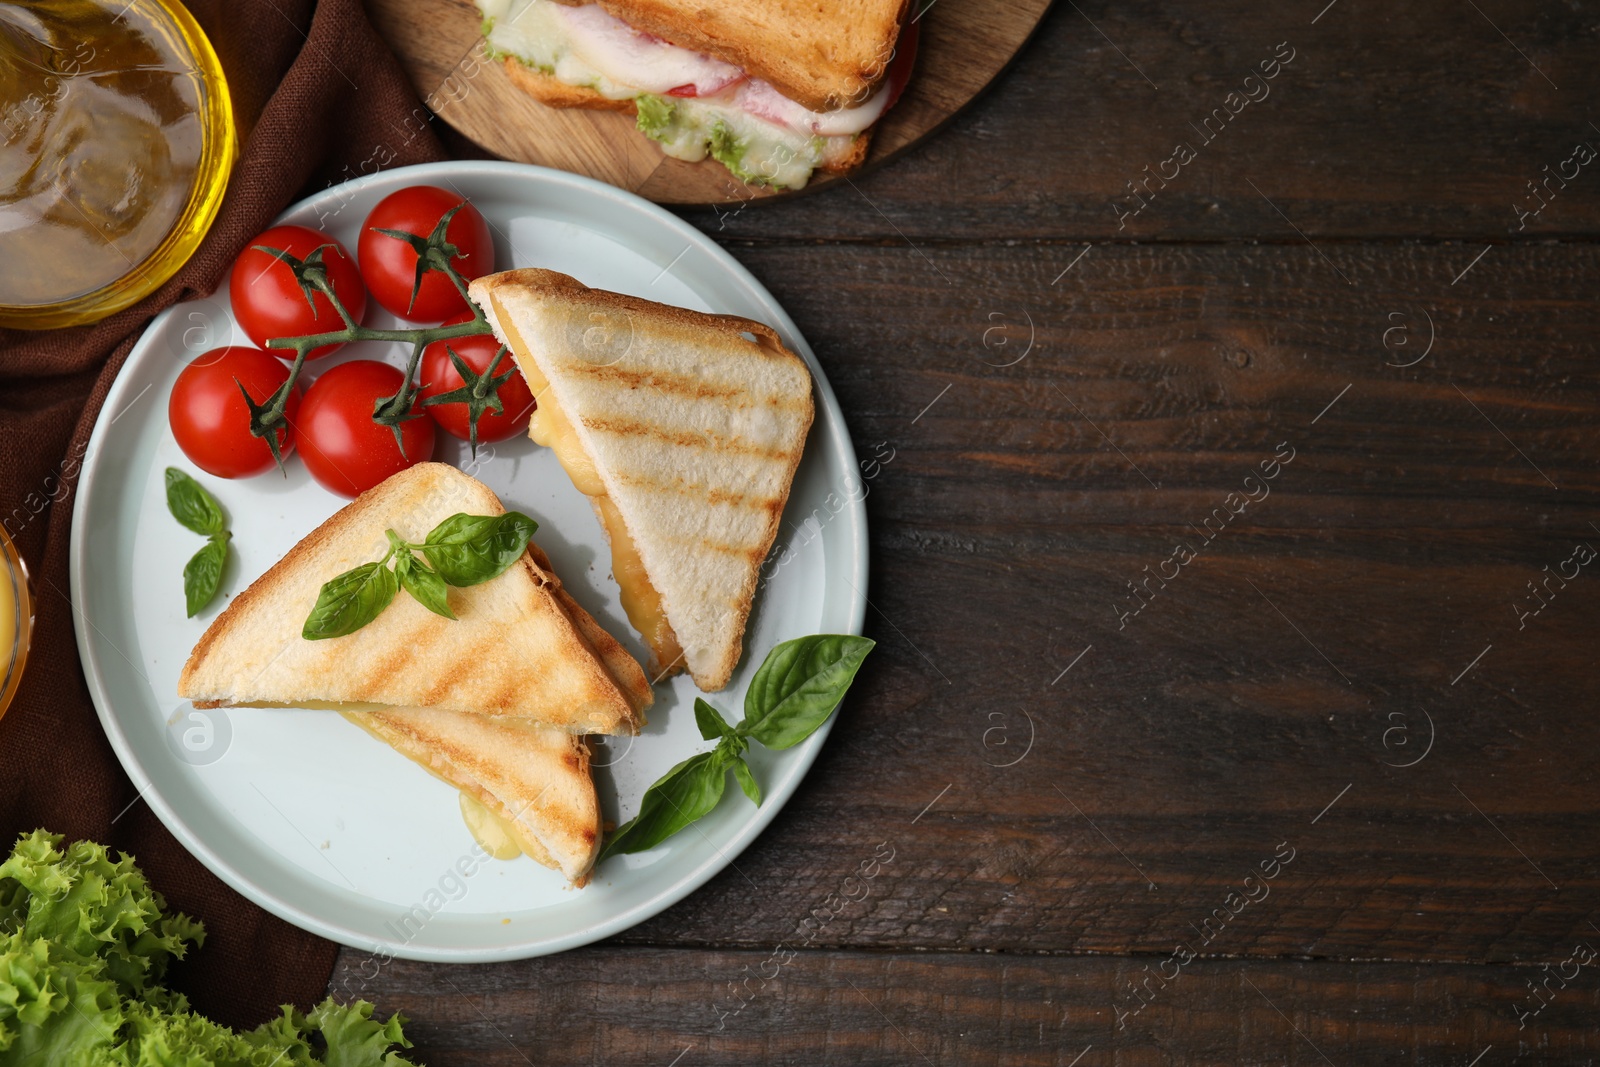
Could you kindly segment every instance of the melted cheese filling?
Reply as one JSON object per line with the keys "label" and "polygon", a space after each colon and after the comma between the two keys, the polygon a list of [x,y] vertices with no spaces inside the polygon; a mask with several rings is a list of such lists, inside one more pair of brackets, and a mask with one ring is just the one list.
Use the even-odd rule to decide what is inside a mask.
{"label": "melted cheese filling", "polygon": [[[538,444],[551,449],[577,489],[591,499],[610,542],[613,575],[619,586],[621,602],[629,621],[651,650],[651,683],[683,669],[683,651],[666,615],[659,591],[652,584],[637,549],[614,502],[610,498],[592,460],[558,402],[548,382],[538,368],[519,336],[507,331],[527,383],[537,402],[529,426],[530,437]],[[498,305],[496,309],[501,322],[508,321]]]}
{"label": "melted cheese filling", "polygon": [[519,841],[520,835],[513,825],[492,811],[480,801],[463,790],[459,795],[459,804],[462,817],[472,836],[489,855],[498,860],[510,860],[526,852]]}

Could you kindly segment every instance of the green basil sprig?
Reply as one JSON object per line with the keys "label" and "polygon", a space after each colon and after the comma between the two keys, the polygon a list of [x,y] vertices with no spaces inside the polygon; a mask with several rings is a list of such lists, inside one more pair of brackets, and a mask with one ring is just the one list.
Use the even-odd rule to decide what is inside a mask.
{"label": "green basil sprig", "polygon": [[838,706],[875,641],[858,636],[820,634],[784,642],[771,649],[746,692],[744,719],[736,726],[730,725],[715,707],[699,697],[695,703],[696,723],[704,739],[717,741],[716,747],[679,763],[645,792],[638,815],[613,831],[599,858],[648,850],[712,811],[722,798],[729,769],[747,797],[759,807],[763,795],[743,755],[752,739],[771,749],[785,749],[798,744],[818,729]]}
{"label": "green basil sprig", "polygon": [[188,561],[183,572],[187,617],[192,618],[209,604],[219,591],[222,573],[226,563],[231,536],[219,504],[195,479],[177,468],[170,467],[165,470],[166,498],[169,512],[184,527],[207,538],[207,543]]}
{"label": "green basil sprig", "polygon": [[495,578],[521,558],[538,526],[534,520],[516,511],[494,516],[451,515],[432,530],[420,544],[406,542],[391,530],[385,532],[391,548],[381,560],[367,563],[339,575],[324,584],[302,630],[303,639],[316,640],[347,636],[371,622],[393,601],[402,587],[429,611],[452,620],[456,618],[447,601],[446,586],[469,587]]}

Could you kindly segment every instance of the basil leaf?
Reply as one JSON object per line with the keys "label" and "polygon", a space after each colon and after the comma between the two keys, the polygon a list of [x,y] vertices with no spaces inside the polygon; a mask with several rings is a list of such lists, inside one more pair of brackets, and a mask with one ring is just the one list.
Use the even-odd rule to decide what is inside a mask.
{"label": "basil leaf", "polygon": [[758,670],[746,694],[744,720],[738,725],[739,734],[752,737],[771,749],[784,749],[799,743],[821,726],[841,701],[863,660],[876,642],[859,636],[822,634],[791,640],[774,646]]}
{"label": "basil leaf", "polygon": [[702,737],[707,740],[715,740],[735,733],[717,709],[701,698],[697,698],[694,707],[696,720]]}
{"label": "basil leaf", "polygon": [[392,602],[398,590],[396,575],[381,562],[370,562],[335,577],[322,587],[317,601],[303,627],[302,636],[309,641],[349,635],[373,620]]}
{"label": "basil leaf", "polygon": [[194,617],[213,600],[219,589],[223,569],[226,563],[230,534],[223,532],[211,536],[205,545],[188,561],[183,572],[187,617]]}
{"label": "basil leaf", "polygon": [[611,855],[640,852],[653,847],[714,809],[724,793],[728,764],[720,749],[698,754],[678,764],[646,791],[642,799],[639,814],[616,830],[601,852],[601,861]]}
{"label": "basil leaf", "polygon": [[538,524],[522,513],[509,512],[495,517],[456,514],[446,519],[429,534],[421,547],[423,554],[443,581],[453,586],[464,587],[486,582],[502,573],[522,557]]}
{"label": "basil leaf", "polygon": [[408,549],[397,553],[395,571],[399,584],[416,600],[433,613],[452,620],[457,619],[448,604],[447,585],[440,576],[416,559]]}
{"label": "basil leaf", "polygon": [[748,766],[743,758],[739,758],[733,763],[732,767],[735,777],[744,793],[753,803],[759,807],[762,801],[761,791]]}
{"label": "basil leaf", "polygon": [[183,471],[169,466],[165,472],[166,498],[169,511],[178,522],[192,532],[205,536],[224,533],[225,521],[219,504],[196,480]]}

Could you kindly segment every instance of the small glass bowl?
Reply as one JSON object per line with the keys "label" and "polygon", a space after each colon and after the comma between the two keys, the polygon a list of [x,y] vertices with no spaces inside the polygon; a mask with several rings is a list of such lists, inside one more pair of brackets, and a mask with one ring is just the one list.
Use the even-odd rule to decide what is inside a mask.
{"label": "small glass bowl", "polygon": [[220,208],[237,151],[232,107],[222,66],[199,24],[178,0],[16,0],[0,6],[0,327],[55,328],[97,321],[142,299],[166,281],[195,252]]}
{"label": "small glass bowl", "polygon": [[26,566],[6,533],[0,527],[0,716],[4,715],[18,687],[28,655],[33,625],[33,605]]}

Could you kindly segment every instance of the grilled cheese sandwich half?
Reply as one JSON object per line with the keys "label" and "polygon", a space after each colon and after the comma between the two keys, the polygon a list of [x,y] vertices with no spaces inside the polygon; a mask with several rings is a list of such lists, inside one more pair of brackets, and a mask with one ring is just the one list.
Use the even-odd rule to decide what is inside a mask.
{"label": "grilled cheese sandwich half", "polygon": [[457,620],[417,618],[405,605],[422,610],[403,593],[369,625],[345,637],[313,642],[298,633],[323,581],[382,554],[387,528],[414,542],[450,513],[497,515],[504,510],[491,490],[451,467],[427,462],[392,477],[331,517],[233,602],[203,635],[180,676],[179,693],[201,706],[303,707],[331,709],[460,791],[462,813],[473,835],[498,859],[524,853],[582,887],[598,854],[602,822],[583,734],[590,726],[634,734],[654,697],[638,663],[561,587],[541,549],[530,541],[525,559],[488,583],[448,591]]}
{"label": "grilled cheese sandwich half", "polygon": [[685,667],[703,691],[723,689],[737,664],[761,565],[772,545],[813,416],[810,375],[804,364],[765,324],[730,316],[704,314],[588,287],[558,272],[526,269],[487,276],[473,281],[469,291],[517,362],[538,401],[530,436],[553,449],[577,488],[589,496],[612,546],[613,569],[630,622],[650,647],[652,679]]}

